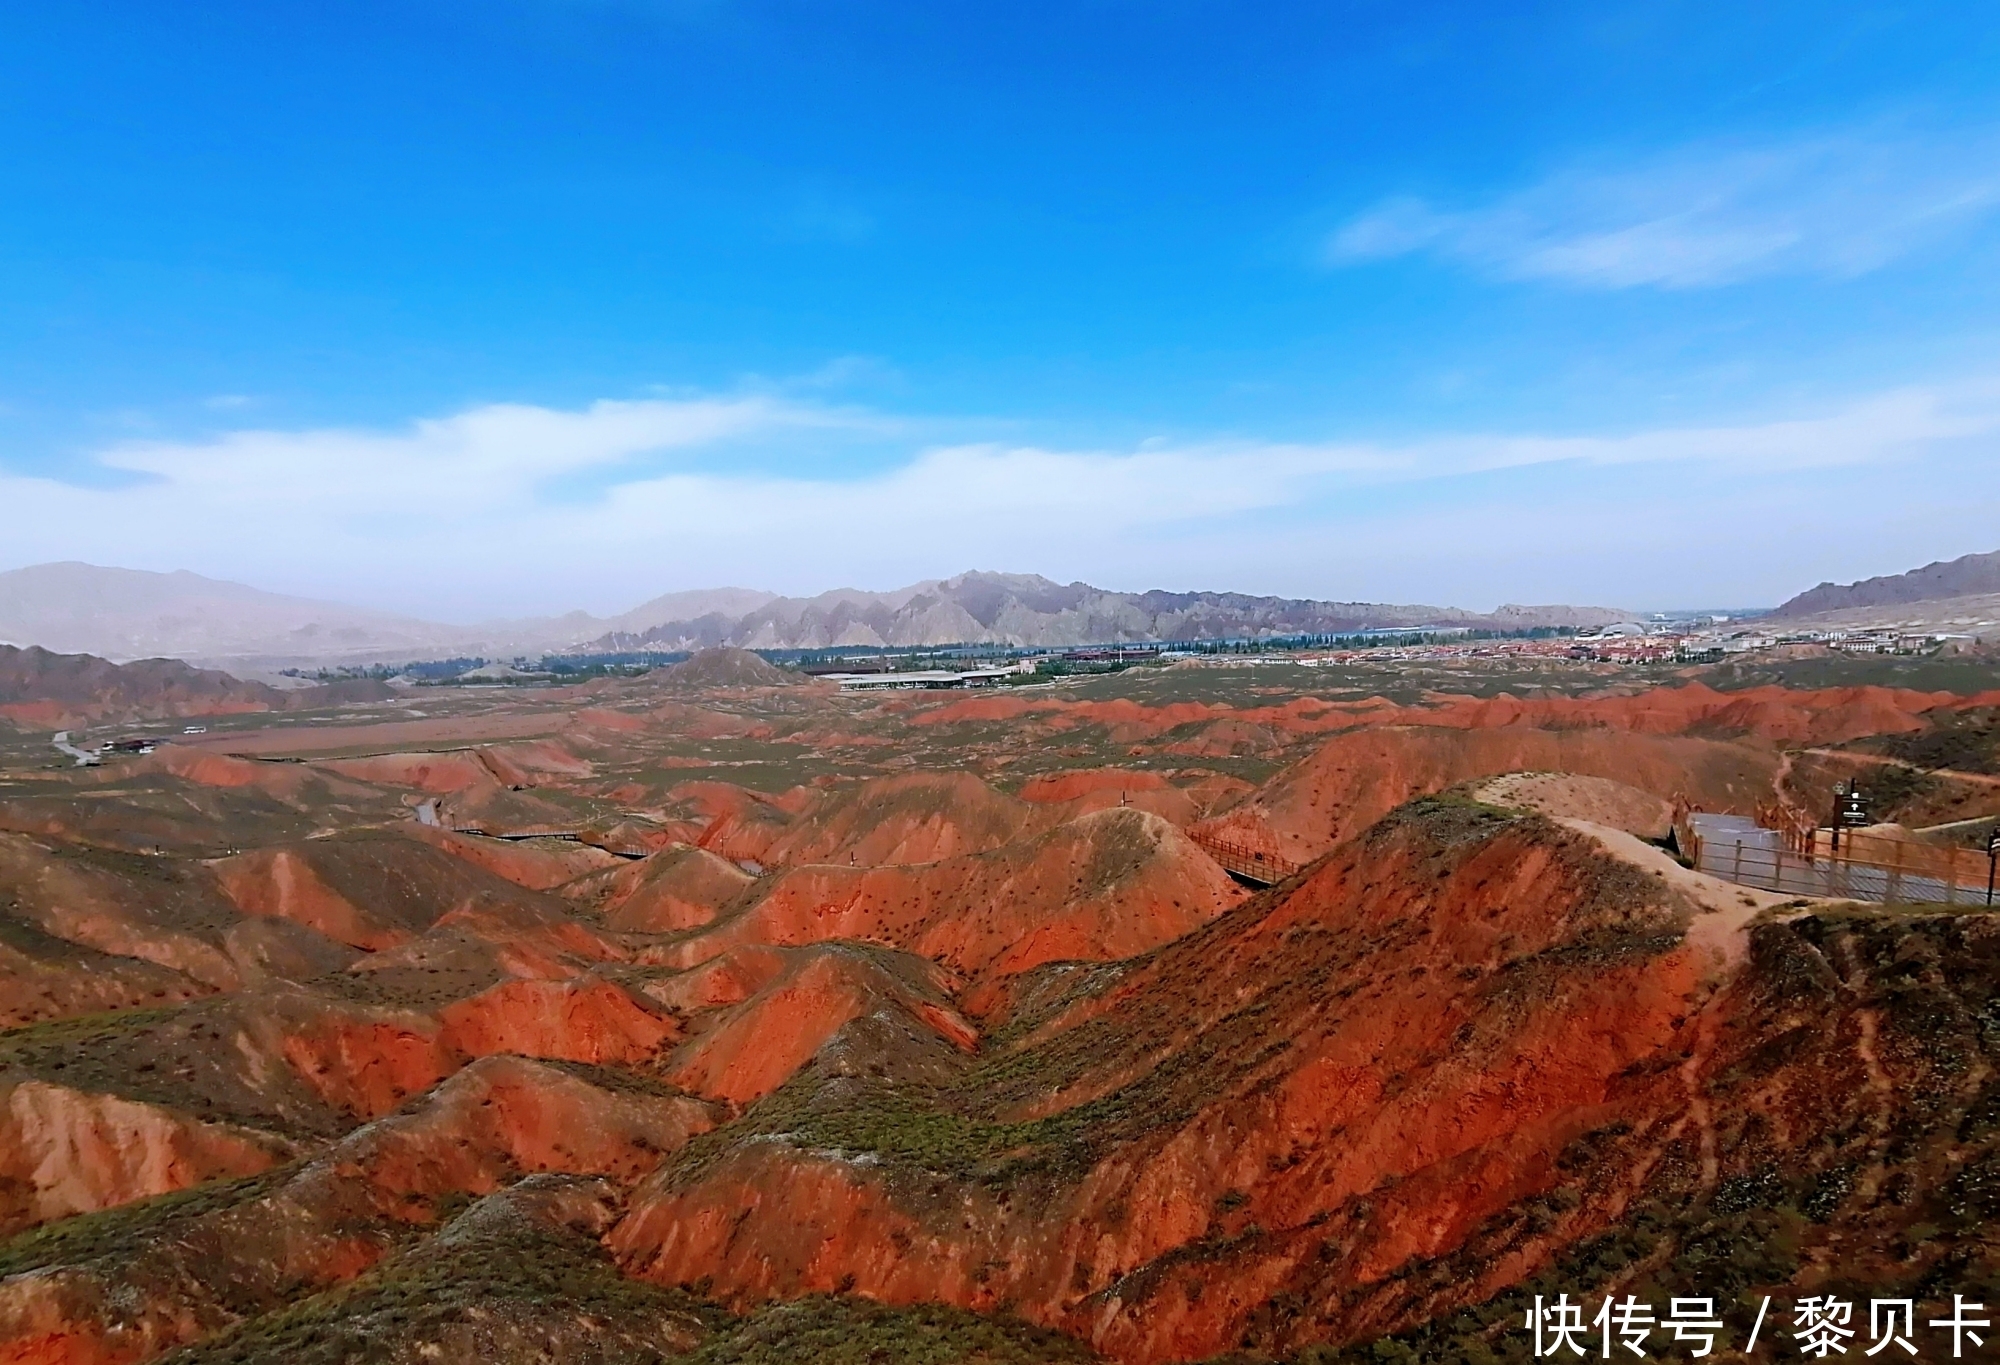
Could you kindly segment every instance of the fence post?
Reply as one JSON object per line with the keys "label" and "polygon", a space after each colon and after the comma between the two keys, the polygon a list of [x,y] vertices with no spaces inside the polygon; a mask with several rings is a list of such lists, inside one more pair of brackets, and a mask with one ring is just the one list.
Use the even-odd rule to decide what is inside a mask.
{"label": "fence post", "polygon": [[1894,859],[1889,869],[1884,898],[1884,903],[1895,903],[1899,898],[1901,890],[1904,854],[1902,841],[1896,841],[1894,847]]}
{"label": "fence post", "polygon": [[1739,836],[1735,844],[1731,880],[1740,884],[1742,879],[1743,844]]}

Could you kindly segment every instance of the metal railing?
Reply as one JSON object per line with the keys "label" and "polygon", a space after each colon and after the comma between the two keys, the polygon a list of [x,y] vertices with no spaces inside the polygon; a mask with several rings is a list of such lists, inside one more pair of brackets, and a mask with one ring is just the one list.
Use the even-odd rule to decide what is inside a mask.
{"label": "metal railing", "polygon": [[1674,827],[1677,847],[1697,870],[1743,885],[1789,895],[1869,901],[1981,905],[1992,904],[1992,862],[1983,851],[1926,844],[1913,840],[1855,831],[1841,831],[1837,843],[1832,829],[1781,828],[1769,831],[1769,839],[1719,836],[1705,838],[1693,828],[1689,810],[1677,810]]}
{"label": "metal railing", "polygon": [[477,824],[452,823],[444,826],[454,833],[474,835],[511,841],[539,838],[573,841],[580,840],[583,830],[575,827],[541,826],[529,826],[492,830]]}
{"label": "metal railing", "polygon": [[1264,886],[1274,885],[1297,873],[1304,865],[1281,857],[1275,853],[1201,832],[1189,832],[1189,838],[1227,871],[1240,878]]}

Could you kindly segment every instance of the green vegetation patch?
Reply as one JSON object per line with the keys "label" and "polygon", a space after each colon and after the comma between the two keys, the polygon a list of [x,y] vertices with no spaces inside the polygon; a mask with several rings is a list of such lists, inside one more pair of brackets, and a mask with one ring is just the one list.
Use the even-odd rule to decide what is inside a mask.
{"label": "green vegetation patch", "polygon": [[1377,828],[1383,832],[1414,826],[1433,842],[1447,848],[1474,840],[1488,838],[1509,824],[1532,817],[1525,812],[1480,801],[1462,791],[1454,789],[1413,800],[1391,812]]}
{"label": "green vegetation patch", "polygon": [[157,1197],[59,1221],[28,1231],[0,1244],[0,1279],[49,1266],[72,1266],[107,1257],[126,1257],[211,1215],[265,1196],[289,1177],[293,1169],[287,1165],[249,1177],[214,1181]]}
{"label": "green vegetation patch", "polygon": [[1073,1338],[1007,1317],[989,1317],[936,1304],[895,1308],[853,1297],[816,1296],[762,1310],[686,1357],[687,1365],[794,1365],[809,1361],[821,1365],[1061,1365],[1102,1359]]}
{"label": "green vegetation patch", "polygon": [[1931,728],[1915,733],[1869,737],[1849,747],[1896,758],[1922,769],[1940,769],[1989,774],[2000,773],[2000,708],[1984,707],[1966,711],[1942,711],[1930,713]]}
{"label": "green vegetation patch", "polygon": [[514,1190],[480,1201],[437,1233],[345,1285],[266,1314],[166,1358],[176,1365],[334,1365],[338,1362],[458,1359],[474,1348],[494,1359],[533,1359],[595,1365],[786,1365],[802,1361],[865,1365],[1053,1365],[1099,1359],[1072,1339],[1013,1320],[934,1305],[895,1308],[849,1297],[819,1296],[768,1307],[741,1319],[688,1293],[624,1277],[591,1235],[534,1212],[536,1194],[574,1183],[563,1177],[534,1177]]}
{"label": "green vegetation patch", "polygon": [[178,1111],[205,1122],[232,1122],[297,1139],[328,1137],[351,1128],[354,1122],[290,1081],[290,1072],[259,1078],[246,1063],[237,1040],[242,1028],[242,997],[218,994],[170,1008],[117,1011],[48,1021],[0,1032],[0,1075],[29,1076],[82,1093],[110,1095]]}
{"label": "green vegetation patch", "polygon": [[36,1063],[47,1058],[68,1057],[132,1035],[173,1018],[182,1007],[169,1007],[100,1012],[44,1021],[12,1029],[0,1035],[0,1068],[12,1065],[36,1069]]}
{"label": "green vegetation patch", "polygon": [[953,1096],[933,1088],[821,1076],[811,1066],[753,1107],[738,1122],[694,1138],[671,1163],[668,1179],[677,1185],[693,1182],[729,1153],[758,1138],[780,1138],[795,1148],[874,1157],[894,1167],[948,1176],[960,1180],[1004,1181],[1027,1170],[1058,1164],[1058,1158],[1076,1143],[1088,1120],[1080,1109],[1038,1121],[1007,1124],[969,1116],[952,1107]]}
{"label": "green vegetation patch", "polygon": [[889,1092],[846,1108],[805,1111],[793,1133],[801,1145],[872,1154],[882,1158],[965,1179],[999,1175],[996,1165],[1038,1164],[1054,1150],[1066,1147],[1080,1135],[1082,1124],[1075,1110],[1049,1119],[1016,1123],[996,1122],[968,1117],[948,1109],[926,1107],[905,1094]]}
{"label": "green vegetation patch", "polygon": [[683,1293],[623,1277],[594,1238],[523,1214],[503,1194],[481,1202],[440,1232],[339,1288],[309,1297],[167,1357],[178,1365],[260,1365],[277,1361],[330,1365],[353,1360],[424,1359],[424,1346],[456,1332],[491,1333],[497,1323],[514,1329],[512,1341],[535,1340],[538,1359],[663,1362],[729,1321],[726,1314]]}
{"label": "green vegetation patch", "polygon": [[1701,670],[1701,680],[1720,691],[1733,691],[1773,684],[1795,689],[1817,689],[1869,685],[1929,691],[1947,691],[1968,696],[2000,687],[2000,663],[1990,659],[1943,656],[1843,655],[1832,657],[1784,660],[1747,659]]}

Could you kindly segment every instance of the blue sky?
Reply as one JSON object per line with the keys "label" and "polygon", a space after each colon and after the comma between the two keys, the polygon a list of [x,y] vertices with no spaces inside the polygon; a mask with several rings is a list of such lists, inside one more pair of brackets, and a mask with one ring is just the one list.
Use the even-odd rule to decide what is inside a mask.
{"label": "blue sky", "polygon": [[624,607],[660,591],[732,581],[796,592],[999,568],[1127,587],[1219,588],[1408,602],[1607,601],[1636,606],[1773,601],[1803,587],[2000,545],[2000,11],[1981,5],[1379,4],[783,4],[706,0],[518,0],[148,5],[7,6],[0,130],[0,568],[57,558],[177,569],[449,618]]}

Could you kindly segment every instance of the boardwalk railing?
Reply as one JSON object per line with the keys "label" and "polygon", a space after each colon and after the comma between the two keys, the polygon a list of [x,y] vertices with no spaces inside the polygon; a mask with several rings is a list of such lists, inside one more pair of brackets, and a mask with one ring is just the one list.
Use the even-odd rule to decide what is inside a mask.
{"label": "boardwalk railing", "polygon": [[1674,827],[1677,846],[1695,869],[1736,883],[1788,895],[1894,903],[1898,902],[1987,905],[1991,863],[1984,852],[1856,831],[1841,831],[1836,845],[1833,829],[1754,827],[1705,835],[1695,828],[1692,810],[1677,809]]}
{"label": "boardwalk railing", "polygon": [[1241,879],[1265,886],[1273,885],[1295,874],[1304,865],[1283,858],[1273,852],[1201,832],[1189,832],[1189,838],[1227,871]]}
{"label": "boardwalk railing", "polygon": [[1983,850],[1937,845],[1858,830],[1840,831],[1836,845],[1832,829],[1816,829],[1787,842],[1793,850],[1818,860],[1856,861],[1914,877],[1964,886],[1978,886],[1983,894],[1990,861]]}
{"label": "boardwalk railing", "polygon": [[508,840],[522,840],[534,838],[543,838],[574,841],[579,840],[583,831],[577,827],[529,826],[490,830],[480,825],[454,823],[447,826],[452,832]]}

